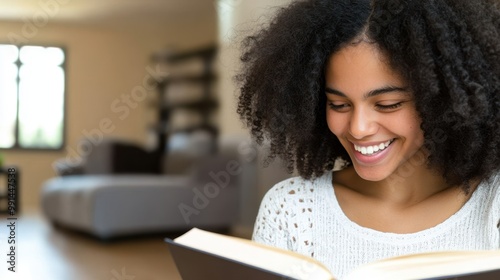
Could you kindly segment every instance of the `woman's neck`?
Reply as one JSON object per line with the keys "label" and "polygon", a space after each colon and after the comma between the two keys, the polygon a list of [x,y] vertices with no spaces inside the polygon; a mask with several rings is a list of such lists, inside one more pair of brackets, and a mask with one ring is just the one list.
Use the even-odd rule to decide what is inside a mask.
{"label": "woman's neck", "polygon": [[388,178],[381,181],[367,181],[358,176],[353,166],[333,173],[333,182],[336,198],[345,215],[352,221],[361,226],[384,232],[403,233],[413,233],[436,226],[458,211],[469,199],[473,192],[466,194],[460,188],[448,185],[442,176],[430,170],[421,168],[416,169],[411,174],[407,173],[405,177]]}
{"label": "woman's neck", "polygon": [[378,200],[403,206],[407,206],[416,204],[444,191],[456,190],[458,194],[461,190],[447,184],[444,178],[436,172],[431,170],[425,166],[412,166],[412,169],[407,168],[408,172],[396,172],[382,181],[368,181],[358,176],[354,168],[351,166],[341,171],[334,175],[334,181],[362,195]]}

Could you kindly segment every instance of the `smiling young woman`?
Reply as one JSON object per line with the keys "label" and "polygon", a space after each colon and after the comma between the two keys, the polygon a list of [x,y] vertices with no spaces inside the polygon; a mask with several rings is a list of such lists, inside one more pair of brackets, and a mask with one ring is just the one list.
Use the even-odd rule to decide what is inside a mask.
{"label": "smiling young woman", "polygon": [[[464,205],[469,196],[448,185],[442,177],[429,167],[420,159],[428,156],[429,152],[423,147],[424,133],[420,127],[421,121],[416,110],[412,95],[407,84],[388,64],[376,46],[368,42],[360,41],[355,44],[344,47],[329,58],[325,72],[327,107],[326,119],[329,129],[337,138],[349,155],[352,165],[332,174],[335,192],[344,213],[353,221],[362,226],[386,232],[409,233],[435,226],[448,218]],[[392,178],[411,168],[411,172],[407,172],[404,183]]]}
{"label": "smiling young woman", "polygon": [[[369,181],[381,181],[385,180],[413,157],[422,149],[424,138],[419,119],[411,93],[406,82],[388,66],[376,45],[361,41],[354,45],[350,45],[333,54],[328,61],[325,77],[326,81],[327,112],[326,117],[329,129],[338,139],[350,157],[353,166],[358,176]],[[424,169],[430,172],[423,164],[417,169]]]}
{"label": "smiling young woman", "polygon": [[495,0],[355,0],[306,0],[294,2],[279,12],[269,26],[244,40],[243,67],[238,77],[241,84],[238,111],[259,144],[267,137],[271,146],[271,156],[279,156],[287,162],[290,170],[296,169],[300,176],[283,181],[272,188],[263,199],[255,224],[253,240],[312,256],[324,263],[341,278],[356,266],[382,258],[428,251],[500,248],[500,3]]}

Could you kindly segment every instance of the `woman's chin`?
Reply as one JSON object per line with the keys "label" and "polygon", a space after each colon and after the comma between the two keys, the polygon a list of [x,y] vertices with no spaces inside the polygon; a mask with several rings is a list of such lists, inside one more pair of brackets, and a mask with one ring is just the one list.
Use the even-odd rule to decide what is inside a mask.
{"label": "woman's chin", "polygon": [[359,177],[363,179],[363,180],[376,182],[381,181],[388,178],[392,173],[387,170],[380,170],[384,168],[370,167],[364,167],[356,166],[356,164],[354,164],[354,168]]}

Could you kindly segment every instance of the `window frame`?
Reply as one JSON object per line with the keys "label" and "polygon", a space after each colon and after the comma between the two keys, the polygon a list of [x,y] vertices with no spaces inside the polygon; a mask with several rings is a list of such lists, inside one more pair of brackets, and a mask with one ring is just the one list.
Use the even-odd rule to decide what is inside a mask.
{"label": "window frame", "polygon": [[17,44],[10,42],[4,42],[0,41],[0,45],[12,45],[17,47],[20,52],[21,47],[28,46],[45,47],[43,48],[51,47],[58,48],[62,50],[64,54],[64,60],[62,64],[60,64],[64,74],[64,78],[63,95],[63,103],[62,132],[61,146],[52,148],[48,147],[23,147],[19,145],[19,115],[20,93],[20,82],[19,69],[22,64],[19,55],[15,63],[18,68],[18,74],[16,79],[17,85],[16,121],[14,130],[15,134],[15,139],[13,147],[0,147],[0,151],[39,151],[43,152],[48,151],[53,151],[57,152],[61,151],[65,148],[67,139],[67,115],[68,79],[67,60],[68,56],[68,52],[67,47],[60,45],[55,44],[21,43]]}

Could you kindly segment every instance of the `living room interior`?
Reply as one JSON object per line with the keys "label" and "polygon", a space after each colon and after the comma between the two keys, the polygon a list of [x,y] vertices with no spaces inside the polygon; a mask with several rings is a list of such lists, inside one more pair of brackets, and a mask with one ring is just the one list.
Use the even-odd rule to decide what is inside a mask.
{"label": "living room interior", "polygon": [[[275,183],[290,176],[278,161],[264,165],[265,147],[257,147],[251,140],[236,113],[237,87],[232,79],[238,68],[238,40],[265,21],[276,7],[286,4],[290,0],[256,1],[230,0],[91,0],[41,0],[28,2],[12,1],[3,3],[0,12],[0,43],[4,45],[58,47],[64,51],[64,95],[62,144],[55,148],[24,148],[17,143],[12,147],[2,147],[0,153],[4,170],[14,168],[17,174],[15,214],[5,211],[0,214],[0,274],[0,279],[181,279],[163,241],[164,237],[174,237],[193,226],[222,231],[227,234],[250,238],[254,219],[262,196]],[[169,90],[182,101],[190,86],[175,87],[177,80],[192,81],[193,75],[203,75],[199,96],[210,95],[210,99],[187,106],[196,116],[182,111],[174,117],[172,101],[165,93]],[[34,118],[56,109],[56,101],[46,97],[36,105],[43,108]],[[5,197],[7,175],[5,170],[0,179],[1,210],[12,204]],[[10,235],[16,241],[13,252],[7,241]],[[204,193],[207,206],[196,203]],[[15,230],[9,230],[12,216],[16,218]],[[13,265],[9,264],[8,253],[15,254]],[[176,134],[169,128],[176,126],[181,127]]]}

